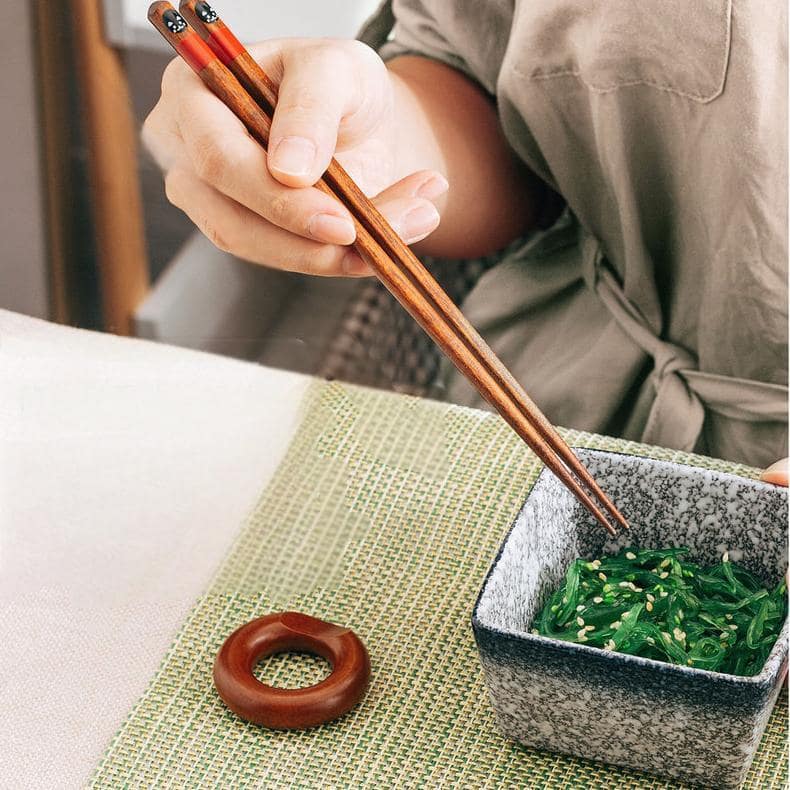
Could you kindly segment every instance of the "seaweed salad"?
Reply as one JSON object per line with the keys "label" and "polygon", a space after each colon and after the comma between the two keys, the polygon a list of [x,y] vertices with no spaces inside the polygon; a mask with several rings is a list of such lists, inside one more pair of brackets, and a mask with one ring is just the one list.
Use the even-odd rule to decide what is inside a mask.
{"label": "seaweed salad", "polygon": [[552,638],[712,671],[749,676],[760,672],[781,630],[787,611],[787,585],[784,579],[771,591],[746,569],[730,561],[726,552],[719,564],[704,568],[686,559],[689,549],[682,547],[662,550],[627,548],[615,555],[593,560],[577,559],[571,565],[561,586],[548,600],[534,622],[532,633]]}

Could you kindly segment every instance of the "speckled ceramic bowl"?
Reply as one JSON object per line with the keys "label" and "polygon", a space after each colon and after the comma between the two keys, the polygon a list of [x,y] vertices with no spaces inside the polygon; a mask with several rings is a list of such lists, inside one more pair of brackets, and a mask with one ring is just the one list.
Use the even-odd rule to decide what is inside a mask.
{"label": "speckled ceramic bowl", "polygon": [[530,493],[485,580],[473,613],[472,623],[498,725],[504,735],[529,747],[564,753],[714,787],[735,787],[742,781],[753,757],[787,669],[787,622],[760,675],[740,677],[619,654],[529,634],[532,622],[551,592],[559,586],[571,561],[577,557],[593,558],[632,545],[654,548],[687,545],[694,561],[709,565],[719,561],[724,550],[772,587],[786,571],[787,491],[730,475],[650,459],[579,449],[580,458],[630,521],[632,532],[611,540],[549,472],[544,471]]}

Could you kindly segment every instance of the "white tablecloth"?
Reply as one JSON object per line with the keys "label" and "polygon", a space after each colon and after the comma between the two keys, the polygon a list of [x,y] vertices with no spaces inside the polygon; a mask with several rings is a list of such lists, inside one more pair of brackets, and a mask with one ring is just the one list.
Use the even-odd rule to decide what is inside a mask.
{"label": "white tablecloth", "polygon": [[69,788],[83,786],[115,731],[156,670],[177,629],[226,552],[243,519],[278,464],[295,429],[308,378],[196,352],[66,328],[0,310],[0,787]]}

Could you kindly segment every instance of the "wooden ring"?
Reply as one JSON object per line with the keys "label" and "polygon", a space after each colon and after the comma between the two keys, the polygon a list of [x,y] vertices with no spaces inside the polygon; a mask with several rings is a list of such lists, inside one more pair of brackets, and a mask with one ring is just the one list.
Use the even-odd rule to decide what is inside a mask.
{"label": "wooden ring", "polygon": [[[245,720],[271,728],[288,729],[303,729],[326,723],[343,715],[357,704],[367,690],[370,674],[370,662],[365,646],[352,630],[297,612],[284,612],[261,617],[241,627],[229,636],[218,653],[213,670],[214,684],[221,698],[230,709]],[[253,670],[259,660],[269,655],[290,651],[308,652],[324,658],[332,667],[331,675],[317,684],[299,689],[276,688],[263,683],[254,677]]]}

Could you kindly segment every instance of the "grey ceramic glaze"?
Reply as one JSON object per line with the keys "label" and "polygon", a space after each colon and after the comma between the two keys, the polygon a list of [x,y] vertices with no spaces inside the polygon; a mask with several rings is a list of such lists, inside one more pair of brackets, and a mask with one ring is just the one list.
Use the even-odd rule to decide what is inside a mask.
{"label": "grey ceramic glaze", "polygon": [[632,524],[632,531],[613,539],[591,519],[550,472],[544,471],[531,491],[485,581],[474,610],[472,622],[488,689],[502,734],[527,746],[624,766],[693,783],[724,787],[738,786],[749,768],[787,668],[787,622],[760,675],[741,677],[678,666],[531,635],[532,621],[551,592],[559,586],[571,561],[577,557],[591,558],[615,552],[627,544],[653,548],[687,545],[693,560],[703,564],[717,563],[724,551],[773,587],[786,571],[787,491],[769,485],[726,474],[642,458],[587,450],[575,451]]}

